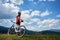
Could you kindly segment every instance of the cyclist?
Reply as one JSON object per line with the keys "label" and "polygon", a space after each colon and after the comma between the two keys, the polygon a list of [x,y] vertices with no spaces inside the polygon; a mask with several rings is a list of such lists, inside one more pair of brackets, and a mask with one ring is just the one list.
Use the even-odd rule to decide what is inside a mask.
{"label": "cyclist", "polygon": [[[23,22],[22,18],[21,20],[21,12],[18,12],[18,15],[16,17],[16,22],[13,22],[11,19],[11,22],[15,23],[11,26],[12,27],[8,29],[8,35],[10,34],[17,33],[15,34],[19,37],[22,37],[24,35],[25,31],[25,29],[26,29],[24,25],[20,25],[22,21]],[[13,25],[16,24],[18,25]],[[13,29],[14,29],[14,30],[13,31]],[[22,29],[23,29],[23,30],[22,31]]]}
{"label": "cyclist", "polygon": [[18,26],[18,30],[19,32],[21,22],[23,22],[23,20],[21,18],[21,12],[18,12],[18,15],[16,17],[16,23]]}

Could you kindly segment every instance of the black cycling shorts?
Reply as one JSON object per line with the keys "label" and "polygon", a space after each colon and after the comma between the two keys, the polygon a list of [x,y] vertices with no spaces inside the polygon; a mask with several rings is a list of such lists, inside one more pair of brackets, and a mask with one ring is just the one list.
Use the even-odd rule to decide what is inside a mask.
{"label": "black cycling shorts", "polygon": [[18,25],[20,25],[20,22],[15,23]]}

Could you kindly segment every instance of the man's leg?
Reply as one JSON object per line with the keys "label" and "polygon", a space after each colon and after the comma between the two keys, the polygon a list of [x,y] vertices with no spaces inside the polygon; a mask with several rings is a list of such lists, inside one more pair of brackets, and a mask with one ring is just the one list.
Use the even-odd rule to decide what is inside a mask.
{"label": "man's leg", "polygon": [[20,21],[18,25],[18,30],[20,30]]}
{"label": "man's leg", "polygon": [[17,30],[16,34],[19,34],[21,30],[20,29],[20,23],[17,23]]}
{"label": "man's leg", "polygon": [[20,25],[18,25],[18,32],[20,29]]}

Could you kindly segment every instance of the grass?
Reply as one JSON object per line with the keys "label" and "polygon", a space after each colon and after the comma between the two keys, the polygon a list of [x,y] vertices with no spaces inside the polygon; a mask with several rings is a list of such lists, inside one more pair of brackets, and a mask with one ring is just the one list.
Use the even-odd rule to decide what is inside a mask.
{"label": "grass", "polygon": [[27,34],[20,38],[15,35],[16,34],[10,35],[4,34],[0,34],[0,40],[60,40],[60,35],[45,35],[41,34],[29,35]]}

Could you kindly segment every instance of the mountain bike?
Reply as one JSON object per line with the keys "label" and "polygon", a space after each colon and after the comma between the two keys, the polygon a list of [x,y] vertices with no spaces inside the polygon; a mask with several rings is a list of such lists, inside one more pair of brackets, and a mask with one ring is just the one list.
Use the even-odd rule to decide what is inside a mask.
{"label": "mountain bike", "polygon": [[8,30],[8,35],[11,34],[16,34],[16,36],[20,37],[24,36],[26,28],[24,25],[20,25],[19,30],[18,29],[18,25],[14,22],[11,20],[10,20],[13,24]]}

